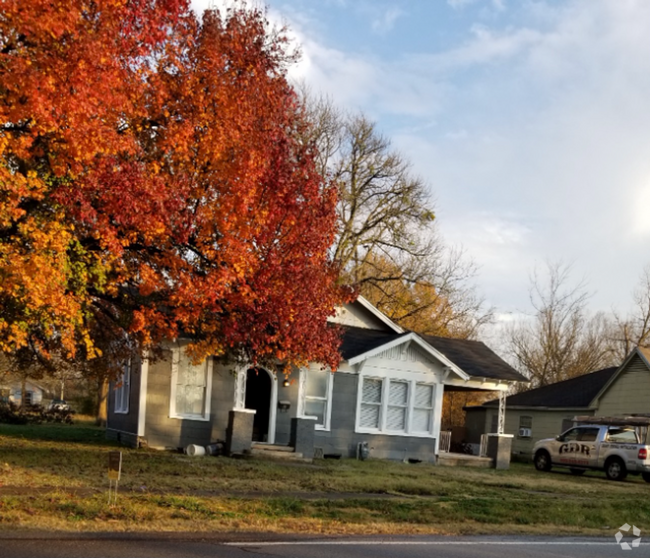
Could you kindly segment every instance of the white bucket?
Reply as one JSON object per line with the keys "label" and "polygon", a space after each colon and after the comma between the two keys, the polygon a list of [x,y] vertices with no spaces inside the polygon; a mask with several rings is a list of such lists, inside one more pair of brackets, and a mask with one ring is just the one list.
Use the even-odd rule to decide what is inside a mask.
{"label": "white bucket", "polygon": [[204,447],[199,445],[191,444],[186,447],[186,454],[190,456],[201,456],[205,455],[206,452]]}

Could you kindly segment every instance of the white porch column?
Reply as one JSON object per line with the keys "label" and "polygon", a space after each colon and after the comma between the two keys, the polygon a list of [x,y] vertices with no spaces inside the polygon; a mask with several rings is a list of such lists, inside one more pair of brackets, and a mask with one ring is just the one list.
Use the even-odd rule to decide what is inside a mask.
{"label": "white porch column", "polygon": [[234,393],[234,404],[233,406],[234,410],[240,410],[245,409],[246,390],[246,386],[247,368],[241,366],[236,372],[235,380]]}
{"label": "white porch column", "polygon": [[270,376],[271,380],[270,409],[269,407],[269,424],[267,434],[267,442],[270,444],[275,444],[276,423],[278,392],[278,381],[277,374],[271,371],[267,371]]}
{"label": "white porch column", "polygon": [[433,430],[432,434],[435,440],[434,456],[439,454],[441,427],[442,410],[443,406],[444,384],[434,384],[434,392],[433,396],[434,400],[433,415]]}
{"label": "white porch column", "polygon": [[505,424],[506,398],[506,392],[502,390],[503,391],[499,391],[498,404],[498,417],[497,434],[501,435],[504,434]]}
{"label": "white porch column", "polygon": [[305,417],[305,403],[306,389],[307,373],[305,369],[301,367],[299,371],[298,390],[297,410],[296,417]]}

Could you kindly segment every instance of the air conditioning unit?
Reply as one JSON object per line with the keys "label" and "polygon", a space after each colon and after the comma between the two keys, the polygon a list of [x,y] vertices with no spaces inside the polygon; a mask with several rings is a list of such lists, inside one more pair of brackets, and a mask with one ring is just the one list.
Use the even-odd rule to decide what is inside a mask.
{"label": "air conditioning unit", "polygon": [[531,437],[532,435],[532,429],[528,428],[521,428],[520,427],[518,436],[521,437]]}

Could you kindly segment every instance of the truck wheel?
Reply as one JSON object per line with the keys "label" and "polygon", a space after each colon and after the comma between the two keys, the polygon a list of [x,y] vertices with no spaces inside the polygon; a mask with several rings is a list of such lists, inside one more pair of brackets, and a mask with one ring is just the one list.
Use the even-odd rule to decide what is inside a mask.
{"label": "truck wheel", "polygon": [[535,454],[534,461],[535,468],[539,471],[549,471],[552,465],[549,453],[545,450],[540,450]]}
{"label": "truck wheel", "polygon": [[580,476],[584,474],[587,471],[584,469],[574,468],[570,468],[570,473],[576,476]]}
{"label": "truck wheel", "polygon": [[642,475],[643,481],[650,483],[650,473],[646,472],[642,473]]}
{"label": "truck wheel", "polygon": [[627,470],[623,461],[620,458],[614,457],[608,460],[605,465],[605,470],[607,478],[611,480],[621,481],[625,479],[627,475]]}

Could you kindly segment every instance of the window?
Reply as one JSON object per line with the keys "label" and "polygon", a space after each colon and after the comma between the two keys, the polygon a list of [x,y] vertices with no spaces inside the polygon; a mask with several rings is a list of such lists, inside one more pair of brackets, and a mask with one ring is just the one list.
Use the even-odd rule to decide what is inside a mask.
{"label": "window", "polygon": [[390,380],[386,421],[386,430],[403,432],[406,431],[406,427],[408,400],[408,383],[404,381],[398,381]]}
{"label": "window", "polygon": [[415,394],[413,408],[412,429],[414,432],[427,433],[431,432],[433,424],[433,409],[434,405],[433,400],[433,385],[417,383],[415,387]]}
{"label": "window", "polygon": [[375,429],[379,429],[380,425],[380,415],[382,399],[382,394],[383,380],[374,378],[364,378],[363,382],[361,399],[360,416],[359,424],[362,428]]}
{"label": "window", "polygon": [[198,364],[194,364],[183,349],[173,351],[170,408],[170,417],[175,418],[184,418],[198,420],[208,420],[210,413],[210,399],[209,395],[211,387],[212,363],[209,358]]}
{"label": "window", "polygon": [[115,400],[114,409],[115,413],[126,414],[129,412],[130,379],[130,362],[123,366],[123,372],[115,384],[114,393]]}
{"label": "window", "polygon": [[435,392],[434,385],[401,379],[363,377],[361,381],[357,425],[358,431],[378,431],[393,434],[431,435],[433,428],[433,423]]}
{"label": "window", "polygon": [[622,428],[610,427],[608,431],[607,437],[607,441],[611,442],[620,443],[637,444],[637,435],[635,430],[627,428]]}
{"label": "window", "polygon": [[559,441],[564,442],[566,442],[577,441],[580,434],[580,428],[574,428],[563,434],[563,435],[559,437]]}
{"label": "window", "polygon": [[598,434],[600,430],[599,428],[582,428],[580,433],[578,437],[578,441],[589,442],[595,442],[597,438]]}
{"label": "window", "polygon": [[315,428],[323,430],[329,430],[330,424],[330,407],[332,383],[333,380],[331,371],[322,368],[314,364],[304,371],[306,375],[304,387],[304,410],[303,415],[317,418]]}
{"label": "window", "polygon": [[571,418],[566,418],[562,420],[561,428],[560,432],[564,432],[568,430],[573,427],[575,421]]}
{"label": "window", "polygon": [[533,418],[530,416],[520,416],[519,425],[518,438],[531,438],[532,434],[532,426]]}

